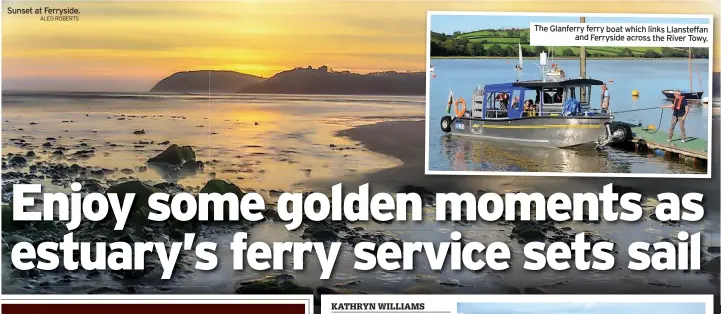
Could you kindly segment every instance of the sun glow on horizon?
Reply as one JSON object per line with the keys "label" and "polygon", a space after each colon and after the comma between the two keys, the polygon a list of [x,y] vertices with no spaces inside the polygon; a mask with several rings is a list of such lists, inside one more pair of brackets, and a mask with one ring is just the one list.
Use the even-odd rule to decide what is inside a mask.
{"label": "sun glow on horizon", "polygon": [[[648,1],[607,2],[601,7],[589,7],[590,1],[482,1],[473,3],[460,1],[403,2],[381,1],[302,1],[176,2],[172,6],[164,2],[62,2],[62,6],[74,6],[80,10],[80,22],[41,22],[38,16],[11,16],[6,13],[8,6],[17,7],[45,5],[58,7],[58,2],[3,2],[3,78],[6,89],[21,88],[82,90],[95,89],[109,89],[148,90],[157,81],[175,72],[195,70],[229,70],[268,78],[279,72],[299,67],[326,65],[336,70],[363,73],[390,71],[423,71],[425,67],[426,35],[426,11],[431,10],[521,11],[547,12],[552,9],[564,12],[604,11],[608,13],[616,12],[714,14],[718,21],[720,6],[716,6],[716,12],[707,12],[718,0],[688,2],[681,6],[673,1],[659,1],[649,8]],[[714,70],[719,72],[719,30],[715,26]]]}

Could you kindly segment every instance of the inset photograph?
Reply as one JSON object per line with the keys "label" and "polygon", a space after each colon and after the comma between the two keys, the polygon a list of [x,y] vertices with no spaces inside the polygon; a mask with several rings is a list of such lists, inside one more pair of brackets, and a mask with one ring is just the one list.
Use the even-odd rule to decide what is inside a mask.
{"label": "inset photograph", "polygon": [[426,174],[588,176],[643,177],[685,177],[710,178],[709,165],[711,146],[711,43],[706,47],[642,47],[636,42],[608,41],[608,46],[532,46],[532,26],[540,24],[561,27],[574,23],[648,26],[669,27],[713,24],[710,16],[672,15],[547,14],[466,12],[428,12],[427,49]]}
{"label": "inset photograph", "polygon": [[599,314],[616,313],[639,314],[645,313],[666,314],[674,314],[678,313],[693,314],[703,314],[707,313],[706,304],[701,302],[657,303],[626,303],[622,302],[596,303],[533,303],[529,302],[519,303],[461,303],[459,302],[457,306],[457,314]]}

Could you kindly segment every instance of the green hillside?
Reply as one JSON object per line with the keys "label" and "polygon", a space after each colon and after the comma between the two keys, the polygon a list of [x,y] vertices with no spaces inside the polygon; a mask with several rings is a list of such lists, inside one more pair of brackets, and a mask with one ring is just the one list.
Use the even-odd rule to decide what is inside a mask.
{"label": "green hillside", "polygon": [[[544,51],[549,52],[548,47],[530,45],[530,29],[489,29],[463,33],[458,31],[451,35],[431,32],[431,57],[518,57],[518,44],[521,44],[524,56],[532,57],[537,56]],[[587,56],[593,58],[683,58],[688,57],[688,48],[632,47],[586,47]],[[554,46],[554,57],[580,57],[580,47]],[[701,58],[708,59],[708,48],[693,48],[692,53],[694,58]]]}

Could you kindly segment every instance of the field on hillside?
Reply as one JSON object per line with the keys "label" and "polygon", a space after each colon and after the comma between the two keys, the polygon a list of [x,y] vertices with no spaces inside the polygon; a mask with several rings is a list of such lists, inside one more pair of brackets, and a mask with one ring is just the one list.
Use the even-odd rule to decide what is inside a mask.
{"label": "field on hillside", "polygon": [[[450,57],[475,56],[506,57],[518,55],[518,43],[522,46],[524,56],[537,56],[544,51],[548,52],[548,47],[538,47],[530,45],[530,29],[489,29],[463,33],[458,31],[451,35],[431,32],[431,56],[446,56]],[[683,58],[688,57],[688,50],[684,48],[637,47],[586,47],[586,52],[588,57],[612,58],[616,57],[627,58]],[[553,55],[559,57],[574,57],[580,55],[580,47],[554,46]],[[708,48],[693,48],[693,58],[708,58]]]}
{"label": "field on hillside", "polygon": [[[530,31],[529,29],[511,31],[507,30],[482,30],[461,34],[459,38],[466,38],[472,43],[482,43],[487,50],[494,44],[498,44],[502,46],[512,44],[515,49],[520,41],[522,47],[531,51],[534,47],[529,44]],[[658,47],[643,48],[645,47],[586,47],[587,53],[608,56],[617,56],[624,48],[628,48],[635,55],[643,55],[646,51],[650,49],[660,54],[662,49]],[[560,46],[553,46],[555,52],[559,54],[566,49],[570,49],[575,55],[579,55],[580,51],[580,47]]]}

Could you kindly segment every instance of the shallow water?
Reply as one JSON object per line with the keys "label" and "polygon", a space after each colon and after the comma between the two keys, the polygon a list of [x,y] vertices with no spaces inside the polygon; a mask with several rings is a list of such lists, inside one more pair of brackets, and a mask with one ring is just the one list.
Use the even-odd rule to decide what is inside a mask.
{"label": "shallow water", "polygon": [[[95,158],[60,161],[100,168],[127,168],[135,171],[131,174],[114,173],[111,179],[134,177],[153,183],[169,180],[191,187],[202,185],[212,176],[229,180],[248,190],[293,190],[313,188],[304,184],[313,180],[330,180],[350,175],[358,175],[398,165],[401,161],[366,150],[350,140],[334,137],[335,131],[356,125],[391,119],[410,119],[423,113],[423,99],[410,97],[348,97],[219,95],[211,97],[192,95],[175,96],[135,95],[110,96],[106,95],[51,95],[47,96],[3,94],[3,154],[35,150],[41,160],[52,160],[41,146],[48,137],[56,137],[52,147],[63,146],[72,151],[95,146]],[[553,292],[578,292],[577,288],[591,282],[599,289],[678,291],[674,287],[683,287],[684,291],[715,291],[707,274],[668,272],[650,278],[647,274],[628,271],[623,266],[629,259],[622,254],[617,257],[619,269],[602,273],[545,271],[531,274],[523,270],[522,245],[508,238],[512,226],[489,223],[461,225],[433,221],[433,208],[426,208],[427,220],[421,223],[378,224],[373,222],[358,224],[370,231],[387,231],[406,241],[448,242],[450,231],[461,231],[465,239],[488,243],[498,241],[507,242],[513,251],[512,268],[505,272],[482,271],[431,271],[427,261],[419,258],[414,271],[355,271],[352,247],[344,245],[332,279],[328,281],[320,280],[320,267],[315,256],[308,256],[304,271],[292,271],[301,285],[316,287],[354,282],[349,288],[370,292],[402,292],[495,293],[507,291],[507,287],[539,286]],[[253,279],[263,275],[253,271],[233,271],[229,244],[234,234],[225,230],[205,230],[200,240],[218,242],[220,263],[214,271],[178,270],[178,276],[169,282],[149,277],[131,284],[141,293],[231,293],[238,280]],[[200,160],[211,162],[201,174],[177,179],[167,178],[161,170],[151,168],[145,172],[136,171],[148,158],[157,154],[168,145],[157,144],[164,141],[193,146]],[[680,230],[648,219],[636,224],[595,224],[573,223],[565,225],[577,230],[602,234],[622,247],[626,247],[631,239],[653,241],[673,237]],[[97,287],[117,287],[126,284],[105,276],[75,281],[71,284],[53,284],[42,288],[24,283],[22,279],[8,276],[3,278],[3,293],[85,293]],[[300,231],[288,232],[282,223],[264,222],[250,230],[250,241],[300,241]],[[707,219],[700,223],[684,225],[682,229],[693,233],[701,231],[708,237],[704,246],[719,246],[717,219]],[[31,144],[21,148],[10,139],[22,138]],[[68,191],[43,182],[46,189]],[[3,258],[3,270],[9,270],[9,258]],[[134,135],[135,130],[145,130],[145,134]],[[270,203],[274,200],[269,193],[265,193]],[[142,140],[154,144],[134,144]]]}
{"label": "shallow water", "polygon": [[[598,152],[594,150],[564,150],[523,147],[519,145],[447,136],[440,130],[440,119],[447,114],[446,109],[450,89],[455,98],[463,97],[470,102],[473,89],[480,85],[515,81],[517,77],[513,70],[516,60],[504,59],[432,59],[437,77],[430,80],[429,170],[529,172],[639,173],[670,174],[706,173],[706,169],[669,162],[660,154],[645,156],[616,149],[606,148]],[[662,118],[660,109],[629,112],[622,111],[656,107],[669,103],[661,93],[662,89],[689,89],[688,62],[684,60],[589,60],[587,64],[588,76],[607,82],[611,95],[611,109],[617,113],[616,120],[658,126],[665,131],[669,129],[670,113],[667,109]],[[694,104],[686,123],[687,136],[708,139],[709,128],[708,119],[711,110],[708,105]],[[708,60],[694,60],[694,68],[700,71],[701,75],[694,74],[694,89],[708,90],[708,64]],[[580,63],[576,60],[557,60],[558,65],[570,76],[577,76]],[[528,60],[521,80],[537,79],[541,72],[534,63],[538,60]],[[598,107],[600,87],[593,87],[591,93],[592,107]],[[632,90],[638,90],[641,96],[632,98]],[[677,125],[676,133],[680,132]]]}
{"label": "shallow water", "polygon": [[[397,160],[365,150],[344,139],[335,137],[333,132],[356,125],[388,120],[380,115],[401,119],[420,115],[422,99],[407,97],[372,98],[287,96],[187,95],[180,96],[83,94],[34,95],[5,93],[3,97],[3,154],[16,153],[30,149],[51,151],[55,147],[66,147],[72,151],[92,147],[96,149],[95,157],[88,159],[65,160],[83,166],[135,170],[131,175],[142,180],[157,181],[170,180],[189,187],[201,186],[211,177],[230,180],[242,187],[257,189],[290,189],[310,178],[319,179],[386,168],[399,164]],[[203,174],[171,179],[159,169],[151,168],[145,172],[137,172],[137,168],[169,146],[165,141],[182,146],[191,144],[198,158],[207,164]],[[21,138],[33,144],[23,147],[16,146],[12,140]],[[46,142],[48,137],[56,138],[51,148],[37,147]],[[145,134],[132,134],[143,129]]]}

